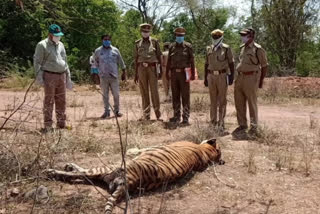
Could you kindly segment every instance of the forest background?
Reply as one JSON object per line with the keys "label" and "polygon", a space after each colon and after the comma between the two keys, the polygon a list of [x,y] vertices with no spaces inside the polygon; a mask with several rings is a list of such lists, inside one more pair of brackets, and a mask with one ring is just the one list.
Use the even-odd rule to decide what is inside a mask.
{"label": "forest background", "polygon": [[[140,23],[148,22],[153,25],[152,37],[158,38],[161,44],[174,41],[174,29],[179,26],[184,27],[187,32],[185,40],[192,43],[196,59],[196,64],[200,78],[203,78],[205,54],[206,46],[212,43],[210,32],[218,28],[225,31],[224,42],[231,46],[237,62],[241,43],[238,31],[245,27],[253,27],[256,31],[256,42],[263,46],[267,52],[270,68],[269,76],[287,76],[291,75],[320,77],[320,35],[319,16],[320,2],[316,0],[242,0],[239,5],[229,4],[223,4],[223,0],[119,0],[115,1],[107,0],[1,0],[0,7],[0,77],[17,76],[21,78],[34,78],[34,72],[32,64],[34,51],[37,43],[48,36],[48,25],[55,23],[60,25],[65,35],[61,40],[65,44],[73,81],[80,83],[88,82],[90,71],[89,58],[93,51],[101,45],[101,35],[108,33],[112,35],[112,44],[119,49],[128,68],[128,76],[133,77],[134,65],[133,51],[136,39],[141,38],[139,28]],[[239,7],[245,12],[239,14]]]}

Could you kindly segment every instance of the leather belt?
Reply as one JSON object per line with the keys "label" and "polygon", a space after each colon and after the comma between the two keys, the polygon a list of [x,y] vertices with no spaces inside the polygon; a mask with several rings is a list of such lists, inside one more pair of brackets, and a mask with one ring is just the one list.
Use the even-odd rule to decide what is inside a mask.
{"label": "leather belt", "polygon": [[215,75],[219,75],[223,73],[226,73],[226,69],[222,69],[224,70],[208,70],[208,73],[211,74]]}
{"label": "leather belt", "polygon": [[185,68],[175,68],[170,70],[173,70],[171,71],[180,72],[184,72],[185,70]]}
{"label": "leather belt", "polygon": [[156,67],[156,63],[154,62],[141,62],[137,64],[140,66],[145,67]]}
{"label": "leather belt", "polygon": [[240,71],[239,74],[244,75],[252,75],[258,73],[258,71]]}
{"label": "leather belt", "polygon": [[66,73],[64,72],[55,72],[44,70],[44,72],[52,74],[59,75]]}

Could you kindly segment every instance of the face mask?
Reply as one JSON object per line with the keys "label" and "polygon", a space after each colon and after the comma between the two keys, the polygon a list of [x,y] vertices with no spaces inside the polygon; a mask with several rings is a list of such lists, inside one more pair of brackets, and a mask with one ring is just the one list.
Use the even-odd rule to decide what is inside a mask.
{"label": "face mask", "polygon": [[52,41],[56,43],[56,44],[60,41],[61,37],[57,36],[53,36],[52,39]]}
{"label": "face mask", "polygon": [[109,40],[103,40],[103,46],[108,47],[110,47],[111,43],[111,41]]}
{"label": "face mask", "polygon": [[183,43],[184,39],[184,37],[182,36],[178,37],[176,37],[176,42],[179,44]]}
{"label": "face mask", "polygon": [[248,35],[244,36],[241,36],[241,39],[243,43],[247,43],[249,40],[250,39]]}
{"label": "face mask", "polygon": [[148,38],[150,35],[150,33],[148,32],[142,32],[141,34],[143,38]]}
{"label": "face mask", "polygon": [[220,38],[216,39],[212,39],[212,42],[214,46],[215,46],[222,43],[223,37],[222,35]]}

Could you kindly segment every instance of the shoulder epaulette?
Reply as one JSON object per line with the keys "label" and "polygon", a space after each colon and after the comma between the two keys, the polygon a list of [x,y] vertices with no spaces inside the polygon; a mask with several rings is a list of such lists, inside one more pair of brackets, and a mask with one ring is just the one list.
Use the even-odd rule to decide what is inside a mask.
{"label": "shoulder epaulette", "polygon": [[230,49],[230,46],[224,43],[222,43],[222,45],[223,47],[228,49],[229,47]]}
{"label": "shoulder epaulette", "polygon": [[244,47],[245,45],[246,44],[242,44],[241,46],[240,44],[240,48]]}
{"label": "shoulder epaulette", "polygon": [[258,48],[262,48],[261,45],[260,45],[256,43],[254,43],[254,46]]}
{"label": "shoulder epaulette", "polygon": [[137,43],[141,41],[141,39],[139,39],[134,42]]}

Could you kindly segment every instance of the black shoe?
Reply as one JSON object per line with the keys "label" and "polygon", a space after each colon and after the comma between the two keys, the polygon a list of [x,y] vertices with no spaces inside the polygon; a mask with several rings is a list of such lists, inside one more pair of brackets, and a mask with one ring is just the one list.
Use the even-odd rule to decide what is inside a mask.
{"label": "black shoe", "polygon": [[180,124],[180,125],[184,125],[185,127],[185,125],[189,125],[188,119],[183,119],[183,120]]}
{"label": "black shoe", "polygon": [[115,116],[118,117],[122,117],[123,115],[123,114],[119,112],[115,112]]}
{"label": "black shoe", "polygon": [[242,132],[243,132],[248,128],[245,126],[240,126],[236,128],[232,133],[232,134],[236,134]]}
{"label": "black shoe", "polygon": [[46,128],[41,128],[40,132],[44,134],[50,132],[54,131],[55,130],[51,127],[44,127]]}
{"label": "black shoe", "polygon": [[144,116],[139,119],[137,120],[140,121],[146,121],[150,120],[150,117],[146,116]]}
{"label": "black shoe", "polygon": [[99,118],[104,119],[105,119],[110,117],[110,113],[108,112],[104,112],[102,116]]}
{"label": "black shoe", "polygon": [[180,118],[178,117],[171,117],[173,118],[169,118],[169,122],[178,123],[180,122]]}

